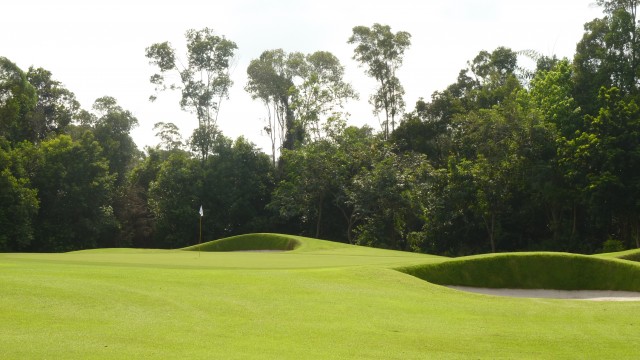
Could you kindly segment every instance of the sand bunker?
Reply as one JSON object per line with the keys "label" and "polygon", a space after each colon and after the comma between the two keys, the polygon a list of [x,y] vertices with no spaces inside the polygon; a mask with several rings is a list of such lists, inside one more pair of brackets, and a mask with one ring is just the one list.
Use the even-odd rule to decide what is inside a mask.
{"label": "sand bunker", "polygon": [[640,301],[640,292],[616,291],[588,290],[558,290],[536,289],[506,289],[484,288],[457,286],[446,286],[452,289],[489,295],[526,298],[541,298],[564,299],[572,299],[598,301]]}
{"label": "sand bunker", "polygon": [[285,250],[277,250],[264,249],[260,250],[239,250],[227,251],[230,252],[247,252],[264,253],[281,253],[287,251]]}

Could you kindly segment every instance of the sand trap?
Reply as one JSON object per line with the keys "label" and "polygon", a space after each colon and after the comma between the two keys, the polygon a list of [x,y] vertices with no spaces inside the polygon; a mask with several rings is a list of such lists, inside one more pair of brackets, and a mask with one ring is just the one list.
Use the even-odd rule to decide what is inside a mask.
{"label": "sand trap", "polygon": [[598,301],[640,301],[640,292],[616,291],[586,290],[558,290],[536,289],[506,289],[482,288],[459,286],[446,286],[452,289],[489,295],[511,297],[530,298],[572,299]]}
{"label": "sand trap", "polygon": [[228,251],[231,252],[248,252],[265,253],[278,253],[285,252],[285,250],[270,250],[265,249],[261,250],[240,250]]}

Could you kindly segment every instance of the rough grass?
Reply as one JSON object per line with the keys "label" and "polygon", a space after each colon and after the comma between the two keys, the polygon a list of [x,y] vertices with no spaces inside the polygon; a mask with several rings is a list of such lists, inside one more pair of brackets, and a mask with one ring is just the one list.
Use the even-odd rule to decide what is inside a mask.
{"label": "rough grass", "polygon": [[[0,359],[410,359],[489,359],[506,358],[513,359],[636,358],[640,326],[635,316],[640,310],[640,303],[600,303],[566,300],[516,299],[473,294],[448,289],[394,270],[401,267],[425,269],[426,265],[460,261],[444,258],[335,244],[295,237],[301,244],[296,250],[279,253],[219,252],[169,250],[107,249],[58,254],[0,254]],[[504,268],[497,267],[486,270],[507,272]],[[635,265],[630,262],[613,260],[617,263]]]}
{"label": "rough grass", "polygon": [[457,259],[435,264],[427,264],[402,268],[401,271],[436,284],[496,288],[545,289],[568,290],[603,290],[640,291],[640,268],[637,264],[619,260],[572,254],[550,253],[512,253],[475,256]]}

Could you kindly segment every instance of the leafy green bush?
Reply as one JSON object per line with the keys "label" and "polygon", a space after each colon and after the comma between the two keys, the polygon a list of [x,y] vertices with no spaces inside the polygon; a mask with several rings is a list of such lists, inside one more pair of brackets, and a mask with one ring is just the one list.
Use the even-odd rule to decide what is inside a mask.
{"label": "leafy green bush", "polygon": [[626,250],[623,242],[619,240],[611,238],[610,238],[603,243],[602,253],[618,252]]}

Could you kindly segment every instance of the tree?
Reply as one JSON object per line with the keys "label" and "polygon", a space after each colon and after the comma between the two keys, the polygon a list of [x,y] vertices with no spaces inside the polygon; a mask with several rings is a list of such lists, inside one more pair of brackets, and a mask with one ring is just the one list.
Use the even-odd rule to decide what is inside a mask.
{"label": "tree", "polygon": [[16,65],[4,57],[0,57],[0,135],[13,143],[31,139],[29,134],[30,132],[29,125],[26,119],[28,115],[35,107],[37,103],[37,92],[33,85],[30,84],[25,73]]}
{"label": "tree", "polygon": [[378,158],[369,169],[364,169],[355,176],[349,194],[350,199],[362,219],[355,229],[357,244],[408,251],[416,248],[408,241],[412,234],[422,229],[422,195],[424,188],[429,186],[431,168],[423,155],[415,154],[396,155],[388,148],[382,147]]}
{"label": "tree", "polygon": [[[180,105],[182,109],[195,114],[197,116],[199,136],[192,138],[193,145],[199,152],[203,161],[208,156],[214,136],[209,136],[209,132],[215,131],[221,102],[228,97],[228,91],[232,84],[229,74],[229,70],[237,45],[224,37],[217,36],[211,29],[206,28],[201,30],[190,30],[186,31],[187,49],[187,66],[177,59],[176,52],[169,42],[157,43],[152,45],[146,49],[146,57],[150,59],[150,63],[158,67],[159,72],[151,76],[150,82],[156,86],[156,91],[172,90],[179,89],[182,95]],[[174,71],[179,77],[179,82],[172,82],[167,79],[167,74]],[[154,101],[156,96],[149,98]]]}
{"label": "tree", "polygon": [[286,53],[281,49],[264,51],[259,58],[252,60],[247,70],[248,80],[245,90],[250,93],[253,99],[260,99],[267,109],[267,124],[264,129],[270,137],[272,148],[272,163],[276,165],[276,154],[280,149],[292,150],[310,137],[321,138],[324,125],[327,121],[341,117],[340,110],[348,100],[357,98],[357,94],[350,85],[343,81],[344,69],[337,58],[329,52],[321,51],[306,55],[299,53]]}
{"label": "tree", "polygon": [[339,122],[329,129],[325,138],[307,143],[292,151],[287,150],[283,154],[283,175],[274,192],[269,207],[277,212],[282,218],[302,225],[303,233],[312,236],[354,243],[353,235],[356,225],[362,218],[349,194],[353,189],[353,179],[359,173],[371,167],[378,152],[373,150],[378,142],[369,127],[358,128],[346,126],[344,122]]}
{"label": "tree", "polygon": [[573,74],[573,68],[567,59],[563,59],[556,64],[553,68],[547,71],[541,71],[532,79],[530,89],[531,98],[544,117],[547,122],[555,125],[561,136],[568,138],[574,137],[576,132],[582,128],[582,116],[581,111],[573,96],[572,92],[574,84],[572,80]]}
{"label": "tree", "polygon": [[116,175],[116,181],[115,185],[119,186],[123,183],[127,173],[131,170],[133,163],[140,155],[136,145],[130,135],[130,131],[138,125],[138,121],[131,112],[122,108],[113,97],[104,96],[98,99],[94,102],[93,109],[98,114],[95,118],[93,131],[96,139],[100,144],[103,150],[103,153],[109,162],[109,168],[111,173]]}
{"label": "tree", "polygon": [[162,155],[157,149],[149,153],[154,156],[136,169],[136,182],[144,187],[145,183],[149,182],[148,202],[155,221],[154,244],[164,248],[174,248],[194,244],[198,237],[198,209],[202,204],[205,214],[202,222],[204,239],[212,239],[250,232],[262,232],[270,228],[264,210],[273,186],[270,162],[267,156],[257,150],[254,145],[241,138],[234,141],[219,134],[213,144],[211,155],[203,162],[199,163],[185,152],[174,150],[162,153],[168,156],[164,161],[158,162],[158,157]]}
{"label": "tree", "polygon": [[154,135],[160,139],[160,143],[157,147],[163,148],[168,151],[170,150],[181,149],[183,146],[183,140],[178,127],[173,123],[169,123],[159,122],[154,124],[153,130],[158,132]]}
{"label": "tree", "polygon": [[586,114],[596,115],[599,107],[598,100],[599,88],[604,87],[616,87],[625,95],[637,96],[639,94],[638,79],[640,75],[640,60],[638,54],[640,50],[640,43],[637,36],[639,30],[636,18],[636,7],[637,1],[599,1],[598,3],[604,6],[607,16],[601,19],[595,19],[585,25],[585,33],[581,41],[577,45],[574,58],[575,80],[574,97],[580,106]]}
{"label": "tree", "polygon": [[391,140],[398,148],[399,152],[409,152],[411,151],[425,154],[433,166],[439,168],[446,166],[451,149],[451,122],[450,115],[432,116],[434,106],[430,106],[436,103],[427,104],[421,98],[418,102],[414,111],[405,115],[404,119],[391,135]]}
{"label": "tree", "polygon": [[281,49],[263,51],[259,58],[251,61],[247,69],[248,81],[244,89],[250,93],[253,99],[261,99],[267,110],[267,124],[264,129],[270,137],[272,148],[272,162],[275,168],[276,162],[276,152],[283,148],[292,150],[295,139],[295,134],[299,132],[295,128],[293,111],[291,107],[290,89],[292,88],[294,75],[292,70],[295,60],[303,56],[299,53],[287,54]]}
{"label": "tree", "polygon": [[314,224],[313,236],[317,238],[321,237],[321,229],[324,206],[330,194],[337,186],[336,182],[337,178],[336,171],[340,167],[332,160],[337,151],[329,141],[317,141],[293,151],[285,151],[283,155],[285,167],[284,171],[285,177],[279,184],[274,194],[271,206],[277,208],[281,216],[288,218],[300,216],[303,223]]}
{"label": "tree", "polygon": [[322,118],[329,115],[334,118],[341,116],[338,109],[342,109],[348,100],[357,98],[357,94],[350,84],[343,82],[344,68],[333,54],[325,51],[318,51],[306,56],[304,63],[300,65],[297,72],[301,82],[289,90],[294,93],[292,107],[299,122],[300,122],[306,136],[315,138],[317,140],[323,136]]}
{"label": "tree", "polygon": [[101,147],[90,132],[86,132],[79,140],[73,140],[69,135],[62,135],[42,142],[37,151],[37,160],[31,182],[37,191],[40,202],[40,208],[34,224],[35,234],[31,249],[38,251],[66,251],[108,246],[117,229],[117,225],[113,212],[111,200],[114,178],[109,172],[108,161],[103,157]]}
{"label": "tree", "polygon": [[614,235],[622,240],[640,247],[640,209],[636,201],[640,193],[640,113],[640,109],[634,100],[625,100],[618,88],[607,89],[602,88],[599,96],[603,105],[598,115],[585,117],[585,130],[574,139],[566,141],[562,146],[563,154],[562,161],[569,170],[566,174],[581,193],[591,218],[592,227],[601,237],[592,240],[601,242],[606,237]]}
{"label": "tree", "polygon": [[195,244],[198,238],[198,225],[197,214],[198,208],[201,204],[202,182],[202,166],[185,152],[172,152],[166,161],[162,162],[155,178],[149,185],[149,205],[155,221],[154,233],[155,237],[154,245],[163,248],[177,248]]}
{"label": "tree", "polygon": [[76,99],[74,94],[63,86],[60,82],[52,79],[52,73],[42,68],[36,68],[30,67],[26,75],[29,82],[35,88],[38,98],[37,104],[27,117],[31,134],[29,137],[29,141],[38,142],[44,140],[47,136],[51,135],[55,136],[64,132],[67,126],[77,119],[80,109],[80,104]]}
{"label": "tree", "polygon": [[254,144],[241,137],[234,141],[221,135],[216,140],[214,147],[214,154],[207,159],[204,170],[202,201],[205,210],[209,215],[203,219],[203,236],[212,239],[247,233],[263,232],[270,231],[273,227],[265,209],[269,201],[274,187],[273,180],[273,170],[268,156],[257,149]]}
{"label": "tree", "polygon": [[389,26],[376,23],[371,28],[364,26],[354,27],[352,36],[348,40],[348,44],[356,44],[353,59],[368,67],[366,73],[377,81],[380,85],[374,94],[372,94],[369,101],[373,105],[376,116],[383,111],[385,117],[382,123],[384,138],[388,139],[391,132],[395,129],[396,117],[400,116],[405,106],[403,98],[404,90],[397,76],[397,71],[402,64],[404,52],[411,44],[410,40],[411,36],[408,32],[401,31],[394,34]]}
{"label": "tree", "polygon": [[152,210],[152,204],[150,190],[155,181],[156,181],[164,163],[174,154],[179,154],[176,156],[188,156],[188,152],[178,149],[164,150],[147,146],[146,150],[147,154],[128,174],[124,190],[127,203],[123,210],[121,219],[122,233],[122,237],[125,243],[129,243],[132,247],[152,248],[160,246],[155,242],[158,240],[156,236],[157,221]]}
{"label": "tree", "polygon": [[0,234],[0,251],[23,251],[28,249],[34,237],[33,221],[37,213],[39,206],[36,190],[32,188],[25,165],[34,147],[27,143],[23,143],[15,149],[11,149],[7,141],[0,139],[0,190],[0,228],[4,230]]}
{"label": "tree", "polygon": [[477,113],[471,113],[464,117],[459,140],[461,145],[463,157],[457,166],[459,171],[466,174],[471,181],[475,192],[475,200],[471,206],[476,210],[482,219],[487,233],[492,252],[496,251],[496,238],[498,229],[500,225],[500,216],[508,212],[510,201],[514,187],[511,182],[518,178],[517,174],[521,167],[522,159],[518,149],[521,138],[519,119],[509,119],[496,110],[482,110]]}

